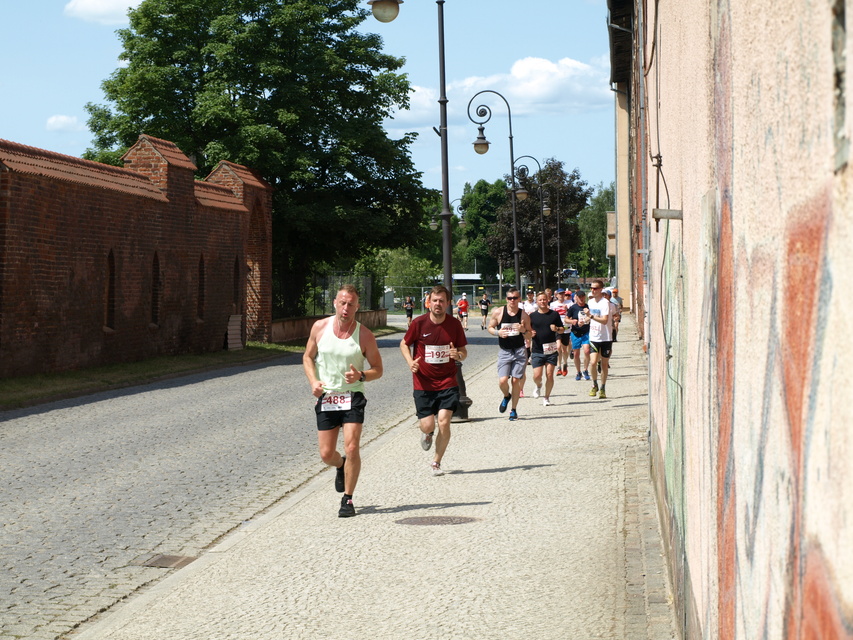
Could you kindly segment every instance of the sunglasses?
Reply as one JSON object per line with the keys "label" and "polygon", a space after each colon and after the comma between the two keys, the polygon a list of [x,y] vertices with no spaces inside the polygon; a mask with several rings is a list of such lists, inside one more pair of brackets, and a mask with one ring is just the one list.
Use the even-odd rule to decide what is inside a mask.
{"label": "sunglasses", "polygon": [[514,300],[518,300],[519,298],[519,296],[507,296],[506,299],[510,301]]}
{"label": "sunglasses", "polygon": [[591,290],[599,290],[602,288],[600,287],[591,287]]}

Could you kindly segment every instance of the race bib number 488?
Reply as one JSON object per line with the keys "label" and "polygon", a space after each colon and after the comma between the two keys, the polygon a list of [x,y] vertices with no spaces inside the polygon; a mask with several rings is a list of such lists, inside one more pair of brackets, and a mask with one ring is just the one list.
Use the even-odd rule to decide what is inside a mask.
{"label": "race bib number 488", "polygon": [[346,411],[351,409],[352,397],[352,392],[348,391],[347,392],[327,393],[324,395],[321,403],[321,411]]}
{"label": "race bib number 488", "polygon": [[424,358],[425,362],[432,364],[443,364],[449,362],[450,358],[450,345],[425,345],[425,356]]}

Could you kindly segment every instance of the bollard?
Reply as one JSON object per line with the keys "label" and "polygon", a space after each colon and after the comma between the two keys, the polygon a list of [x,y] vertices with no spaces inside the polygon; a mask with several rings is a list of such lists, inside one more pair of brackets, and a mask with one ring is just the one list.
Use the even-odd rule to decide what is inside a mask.
{"label": "bollard", "polygon": [[465,383],[462,371],[463,363],[456,361],[457,373],[456,377],[460,396],[458,405],[451,419],[451,422],[464,422],[469,421],[468,412],[468,408],[473,404],[473,400],[467,396]]}

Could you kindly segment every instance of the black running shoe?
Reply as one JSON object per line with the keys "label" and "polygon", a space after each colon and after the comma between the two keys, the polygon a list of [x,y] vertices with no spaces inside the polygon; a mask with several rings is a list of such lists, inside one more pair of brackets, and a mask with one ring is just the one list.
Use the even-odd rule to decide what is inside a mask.
{"label": "black running shoe", "polygon": [[509,405],[509,401],[511,400],[511,396],[504,397],[499,407],[499,412],[504,413]]}
{"label": "black running shoe", "polygon": [[337,492],[342,493],[345,491],[345,466],[346,458],[344,455],[342,465],[336,469],[335,488]]}
{"label": "black running shoe", "polygon": [[356,515],[356,512],[354,506],[353,501],[351,497],[344,496],[342,499],[341,504],[338,515],[340,517],[352,517]]}

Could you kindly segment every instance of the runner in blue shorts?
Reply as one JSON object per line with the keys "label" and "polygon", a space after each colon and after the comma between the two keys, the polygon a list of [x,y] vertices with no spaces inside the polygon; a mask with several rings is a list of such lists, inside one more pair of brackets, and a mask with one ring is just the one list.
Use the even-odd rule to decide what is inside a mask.
{"label": "runner in blue shorts", "polygon": [[[574,354],[574,362],[576,370],[575,381],[583,379],[590,380],[589,369],[590,356],[589,335],[590,330],[588,308],[585,291],[580,290],[575,293],[575,303],[569,308],[567,312],[571,329],[572,346]],[[583,353],[583,369],[581,365],[581,353]]]}

